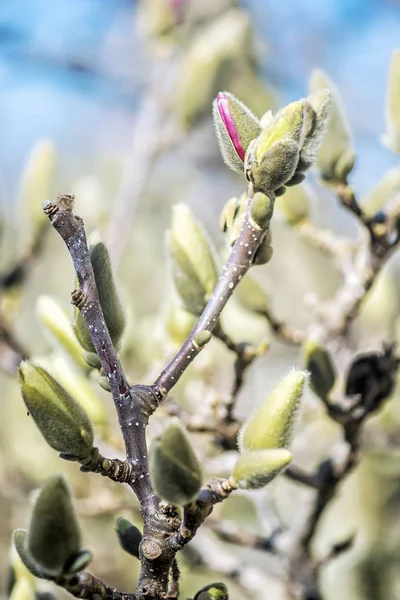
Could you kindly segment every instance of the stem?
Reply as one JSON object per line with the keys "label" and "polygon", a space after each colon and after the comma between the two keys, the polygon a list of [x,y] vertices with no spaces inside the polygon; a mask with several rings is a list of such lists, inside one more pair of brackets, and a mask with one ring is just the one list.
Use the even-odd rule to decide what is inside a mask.
{"label": "stem", "polygon": [[255,254],[269,228],[262,229],[253,222],[250,215],[251,201],[255,192],[249,184],[246,214],[238,238],[233,247],[230,257],[223,268],[222,273],[211,297],[193,330],[175,357],[155,381],[152,388],[155,395],[161,401],[166,397],[169,391],[173,388],[187,368],[202,349],[196,343],[194,339],[197,334],[204,330],[212,332],[216,326],[222,311],[239,282],[252,265]]}
{"label": "stem", "polygon": [[63,588],[77,598],[92,600],[137,600],[137,596],[134,594],[128,594],[120,592],[114,588],[110,588],[99,579],[88,573],[84,572],[72,578],[56,580],[55,583]]}
{"label": "stem", "polygon": [[148,475],[148,460],[145,433],[149,415],[155,402],[150,390],[141,385],[130,388],[112,343],[104,318],[99,298],[89,254],[83,221],[72,213],[73,196],[59,195],[55,204],[47,203],[44,209],[52,225],[63,239],[70,253],[78,279],[80,288],[72,293],[73,302],[79,309],[90,333],[91,339],[98,355],[105,375],[109,383],[125,445],[127,459],[132,465],[132,475],[128,483],[138,497],[143,514],[153,514],[157,506],[157,500],[154,495]]}

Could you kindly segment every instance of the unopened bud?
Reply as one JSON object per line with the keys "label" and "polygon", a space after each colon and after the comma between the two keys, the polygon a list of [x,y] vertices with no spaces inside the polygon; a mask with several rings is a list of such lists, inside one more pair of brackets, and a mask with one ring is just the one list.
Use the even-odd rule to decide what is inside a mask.
{"label": "unopened bud", "polygon": [[91,423],[86,413],[76,400],[43,368],[26,361],[20,365],[20,382],[22,395],[29,412],[48,444],[60,453],[79,459],[86,457],[89,453],[93,446],[93,432]]}
{"label": "unopened bud", "polygon": [[315,340],[310,339],[306,341],[304,348],[304,366],[310,373],[310,385],[314,392],[322,399],[326,399],[335,382],[336,376],[335,370],[330,356],[327,350],[316,342]]}
{"label": "unopened bud", "polygon": [[67,572],[67,566],[71,561],[71,557],[75,557],[80,552],[81,539],[80,532],[72,502],[70,490],[63,477],[59,475],[53,475],[41,490],[34,507],[27,538],[27,550],[29,554],[44,572],[55,576],[59,576]]}
{"label": "unopened bud", "polygon": [[158,495],[169,503],[175,505],[186,505],[197,495],[202,483],[202,475],[200,466],[186,433],[179,419],[173,418],[160,437],[154,440],[151,447],[149,460],[150,474],[155,491]]}
{"label": "unopened bud", "polygon": [[246,106],[231,94],[227,92],[220,92],[213,104],[213,114],[216,131],[221,153],[226,164],[233,170],[239,172],[243,172],[245,154],[250,142],[259,136],[262,130],[260,122]]}
{"label": "unopened bud", "polygon": [[204,587],[195,595],[194,600],[229,600],[228,590],[226,584],[218,582],[214,583],[208,585]]}
{"label": "unopened bud", "polygon": [[233,470],[232,476],[238,487],[244,489],[258,489],[265,486],[288,466],[292,459],[292,453],[284,448],[275,449],[255,450],[242,454],[239,458]]}
{"label": "unopened bud", "polygon": [[34,577],[46,579],[52,576],[48,573],[46,574],[39,565],[35,563],[29,552],[27,548],[27,531],[23,529],[14,530],[12,539],[16,551],[24,566]]}
{"label": "unopened bud", "polygon": [[142,539],[142,534],[138,528],[128,520],[122,517],[117,519],[116,527],[116,531],[120,545],[126,552],[135,557],[139,559],[139,546]]}
{"label": "unopened bud", "polygon": [[283,378],[268,397],[244,424],[239,434],[238,441],[239,448],[242,453],[246,451],[279,448],[287,448],[291,442],[296,418],[303,395],[305,384],[309,378],[307,372],[294,368]]}

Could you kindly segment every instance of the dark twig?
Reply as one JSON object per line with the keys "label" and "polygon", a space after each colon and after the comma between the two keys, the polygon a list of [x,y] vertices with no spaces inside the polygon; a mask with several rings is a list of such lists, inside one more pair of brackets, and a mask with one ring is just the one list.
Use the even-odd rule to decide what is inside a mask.
{"label": "dark twig", "polygon": [[47,203],[44,209],[52,225],[63,239],[70,253],[81,289],[73,291],[72,301],[79,309],[90,333],[92,341],[100,360],[103,371],[109,383],[125,444],[127,460],[133,465],[132,476],[129,483],[139,499],[144,514],[153,514],[157,506],[157,501],[152,490],[148,474],[148,463],[145,430],[154,400],[151,391],[144,387],[138,386],[130,388],[115,351],[105,322],[99,299],[92,266],[90,260],[83,221],[72,213],[74,196],[60,195],[55,204]]}
{"label": "dark twig", "polygon": [[242,546],[263,551],[274,554],[278,552],[275,541],[281,530],[276,530],[269,536],[265,536],[248,533],[249,532],[238,531],[235,525],[228,522],[224,522],[214,519],[208,519],[206,522],[207,527],[223,541]]}
{"label": "dark twig", "polygon": [[214,291],[197,324],[175,357],[153,384],[152,388],[159,401],[162,401],[173,387],[202,348],[196,344],[195,338],[198,333],[204,330],[212,332],[216,326],[222,311],[237,285],[252,265],[255,254],[267,231],[258,227],[250,218],[250,207],[254,192],[250,184],[249,186],[246,214],[237,240],[233,247],[231,254],[223,269],[222,274]]}
{"label": "dark twig", "polygon": [[134,594],[120,592],[114,588],[111,588],[106,585],[99,579],[88,573],[84,572],[72,578],[61,578],[56,580],[55,583],[63,588],[77,598],[92,600],[137,600],[137,596]]}

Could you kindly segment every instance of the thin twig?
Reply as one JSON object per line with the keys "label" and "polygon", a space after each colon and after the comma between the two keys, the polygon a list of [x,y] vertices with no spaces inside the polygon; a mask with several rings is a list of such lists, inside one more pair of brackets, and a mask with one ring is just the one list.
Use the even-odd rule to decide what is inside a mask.
{"label": "thin twig", "polygon": [[137,596],[134,594],[120,592],[114,588],[111,588],[105,584],[99,579],[88,573],[84,572],[79,574],[72,578],[61,578],[55,581],[56,583],[77,598],[92,600],[137,600]]}

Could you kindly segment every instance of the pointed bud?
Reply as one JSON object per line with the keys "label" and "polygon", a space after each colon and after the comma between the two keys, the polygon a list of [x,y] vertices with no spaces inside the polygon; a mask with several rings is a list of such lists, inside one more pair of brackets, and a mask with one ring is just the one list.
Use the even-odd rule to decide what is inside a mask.
{"label": "pointed bud", "polygon": [[25,216],[28,222],[27,224],[32,235],[35,236],[40,230],[40,229],[48,224],[48,220],[42,209],[42,203],[47,200],[53,197],[54,193],[53,189],[56,163],[56,152],[54,146],[50,140],[41,140],[33,147],[23,174],[20,194],[21,200],[21,214]]}
{"label": "pointed bud", "polygon": [[218,583],[213,583],[204,587],[195,595],[194,600],[229,600],[228,589],[224,583],[216,582]]}
{"label": "pointed bud", "polygon": [[238,441],[239,448],[242,453],[246,451],[279,448],[287,448],[291,443],[295,422],[308,376],[307,372],[294,368],[279,382],[270,395],[244,424],[239,434]]}
{"label": "pointed bud", "polygon": [[327,350],[316,342],[316,340],[308,339],[304,346],[304,366],[310,373],[310,385],[313,391],[322,399],[326,399],[335,382],[336,374],[331,358]]}
{"label": "pointed bud", "polygon": [[196,317],[191,313],[178,306],[172,304],[167,312],[165,324],[166,331],[171,340],[177,345],[181,346],[190,334],[194,327],[197,321]]}
{"label": "pointed bud", "polygon": [[[89,247],[90,255],[90,259],[93,269],[101,306],[106,324],[112,341],[115,348],[118,348],[121,339],[125,328],[125,314],[121,304],[108,250],[97,234],[91,236],[91,243]],[[89,333],[80,311],[76,310],[76,314],[74,328],[76,335],[83,348],[90,352],[94,352],[94,348]]]}
{"label": "pointed bud", "polygon": [[386,110],[386,132],[382,138],[383,143],[392,150],[400,155],[400,50],[396,49],[393,53],[391,59],[387,87]]}
{"label": "pointed bud", "polygon": [[280,110],[274,118],[269,119],[260,136],[249,145],[245,160],[245,171],[247,177],[254,187],[255,191],[261,191],[267,195],[282,195],[285,191],[285,185],[291,186],[300,183],[304,178],[304,172],[312,163],[326,126],[328,109],[330,101],[329,91],[301,100],[291,103]]}
{"label": "pointed bud", "polygon": [[271,259],[273,255],[272,238],[272,233],[270,228],[268,228],[266,233],[263,239],[254,256],[253,263],[254,265],[258,265],[267,264]]}
{"label": "pointed bud", "polygon": [[139,546],[142,539],[142,534],[138,528],[128,520],[122,517],[117,519],[116,526],[116,532],[121,546],[126,552],[135,557],[139,559]]}
{"label": "pointed bud", "polygon": [[27,548],[27,531],[23,529],[18,529],[13,531],[13,543],[18,555],[26,569],[35,577],[40,578],[47,579],[51,578],[51,574],[45,573],[39,565],[35,563],[34,559],[31,556]]}
{"label": "pointed bud", "polygon": [[19,581],[17,581],[13,588],[10,597],[9,595],[9,600],[36,600],[35,590],[32,583],[26,579],[22,579]]}
{"label": "pointed bud", "polygon": [[27,538],[27,550],[29,554],[44,572],[59,576],[67,572],[67,566],[71,562],[71,558],[76,556],[80,551],[81,539],[79,527],[73,506],[70,490],[63,477],[59,475],[53,475],[41,490],[34,507]]}
{"label": "pointed bud", "polygon": [[36,304],[37,313],[41,321],[50,333],[52,340],[59,344],[72,358],[76,364],[87,372],[87,365],[83,357],[82,348],[77,339],[70,322],[69,318],[58,301],[51,296],[45,295],[40,295]]}
{"label": "pointed bud", "polygon": [[35,364],[43,368],[61,384],[77,402],[87,414],[88,418],[96,427],[99,434],[104,434],[108,427],[108,417],[103,402],[94,391],[91,383],[89,379],[75,368],[75,367],[64,355],[52,354],[53,355],[37,358],[35,360]]}
{"label": "pointed bud", "polygon": [[26,405],[36,424],[49,445],[59,452],[80,459],[88,455],[93,446],[93,432],[91,423],[86,413],[68,392],[44,369],[25,360],[20,367],[20,381],[22,395]]}
{"label": "pointed bud", "polygon": [[179,419],[173,418],[160,437],[154,440],[151,447],[149,463],[151,479],[155,490],[158,495],[169,503],[175,505],[186,505],[197,495],[202,483],[202,475],[199,463],[185,431]]}
{"label": "pointed bud", "polygon": [[259,136],[262,130],[260,122],[246,106],[231,94],[227,92],[220,92],[213,104],[213,117],[221,153],[226,164],[233,170],[239,172],[243,172],[245,154],[250,142]]}
{"label": "pointed bud", "polygon": [[178,204],[173,207],[172,227],[167,236],[167,245],[170,256],[174,282],[178,293],[184,304],[184,308],[193,314],[197,315],[201,313],[218,280],[218,274],[212,247],[204,231],[191,212],[184,204]]}
{"label": "pointed bud", "polygon": [[379,211],[386,208],[386,204],[390,205],[396,198],[400,197],[400,168],[395,168],[390,170],[389,170],[384,174],[382,178],[362,202],[363,209],[367,214],[369,216],[373,216]]}
{"label": "pointed bud", "polygon": [[265,486],[288,466],[292,459],[292,453],[283,447],[278,449],[255,450],[246,452],[240,456],[233,470],[232,476],[238,487],[242,489],[258,489]]}
{"label": "pointed bud", "polygon": [[269,312],[270,300],[267,294],[259,283],[248,273],[246,273],[235,290],[235,297],[243,308],[251,312],[264,316]]}
{"label": "pointed bud", "polygon": [[351,144],[350,135],[337,90],[332,82],[323,71],[316,69],[312,74],[310,84],[310,92],[316,92],[322,89],[328,89],[331,95],[330,110],[327,127],[322,143],[317,154],[316,164],[321,173],[322,178],[328,181],[338,181],[345,182],[355,163],[355,154]]}
{"label": "pointed bud", "polygon": [[221,231],[224,233],[232,229],[235,218],[238,211],[239,205],[238,201],[236,197],[231,197],[225,204],[220,214],[220,218],[219,222]]}

